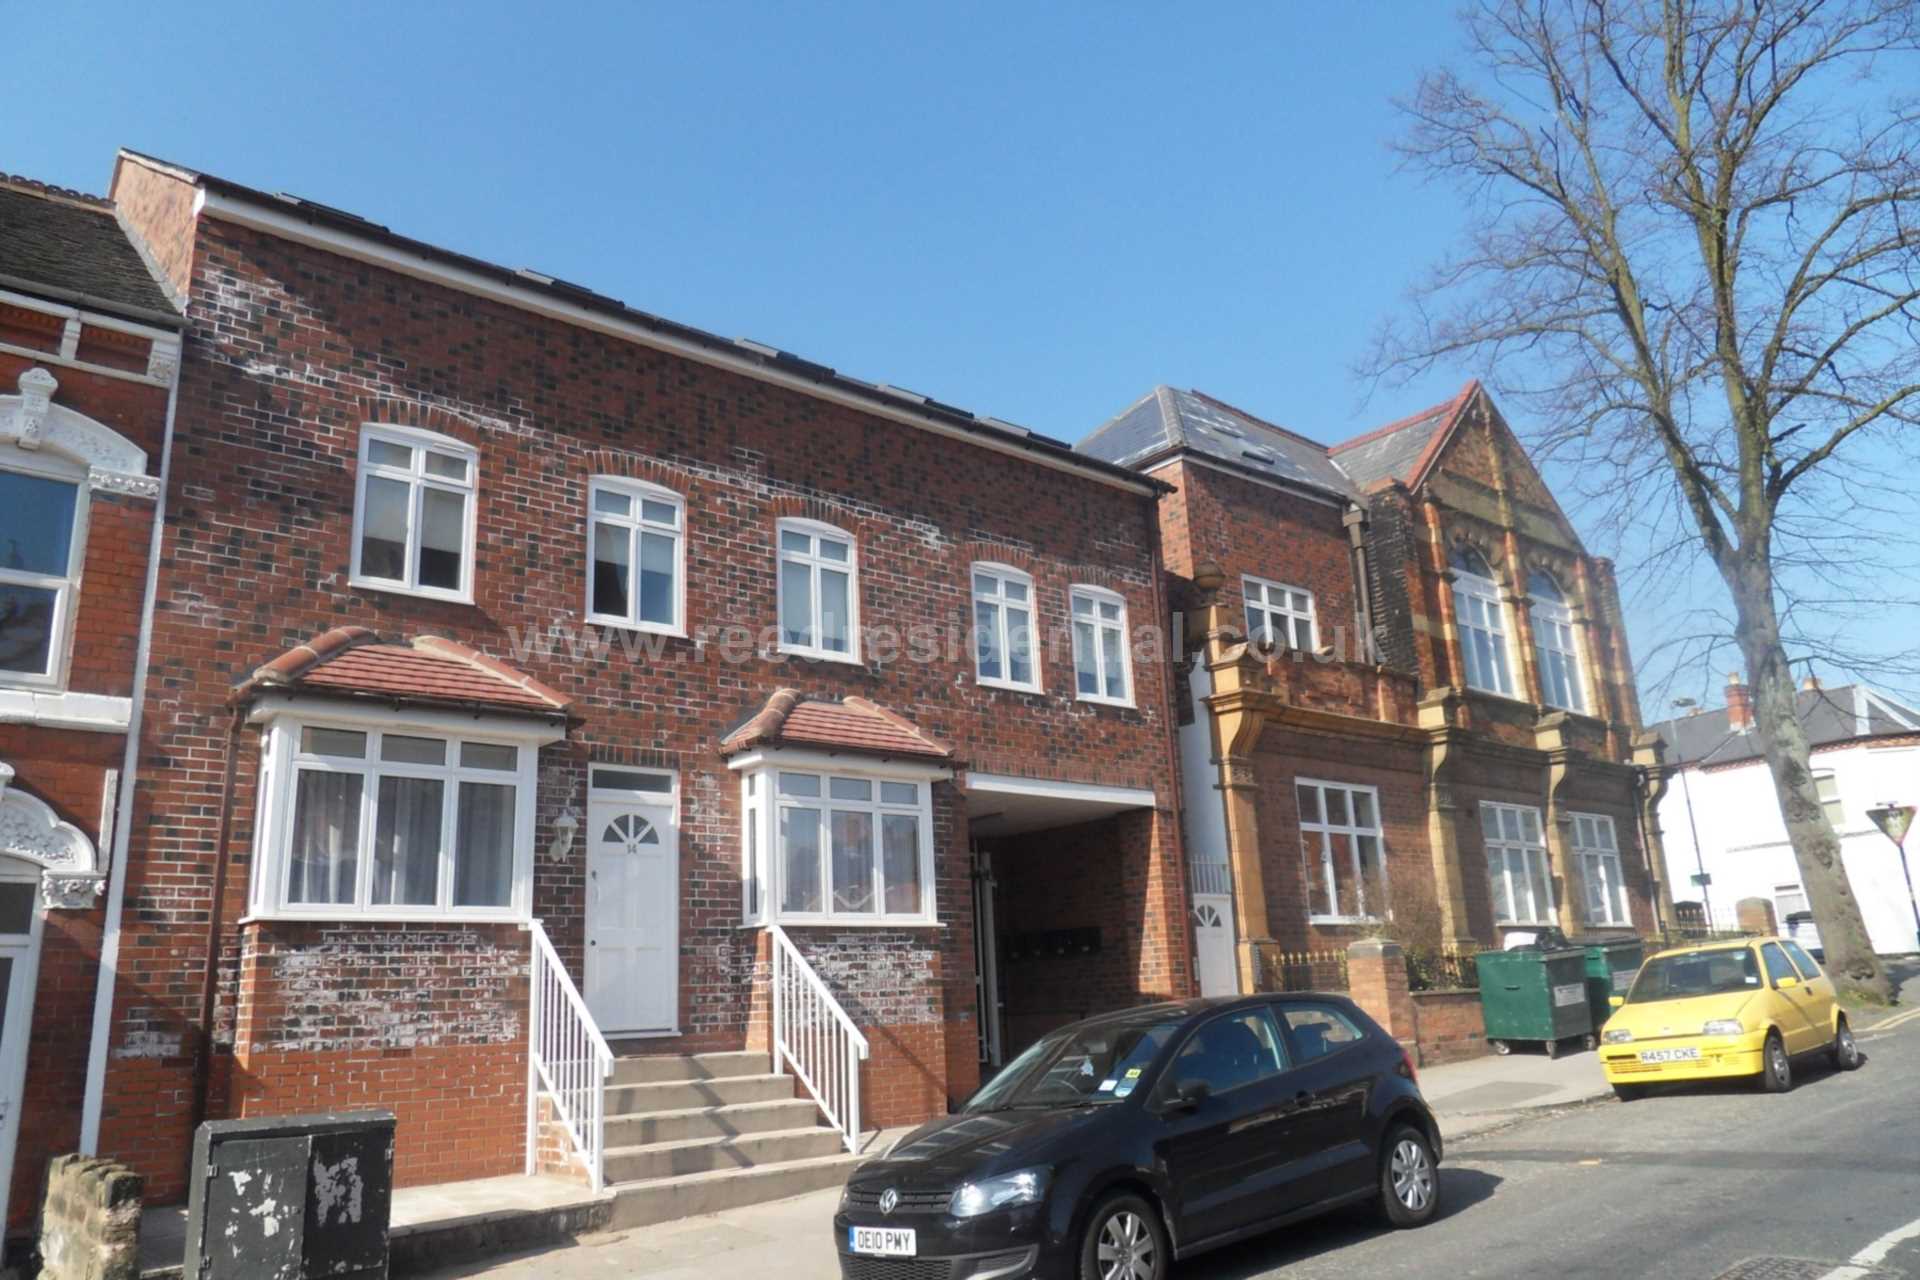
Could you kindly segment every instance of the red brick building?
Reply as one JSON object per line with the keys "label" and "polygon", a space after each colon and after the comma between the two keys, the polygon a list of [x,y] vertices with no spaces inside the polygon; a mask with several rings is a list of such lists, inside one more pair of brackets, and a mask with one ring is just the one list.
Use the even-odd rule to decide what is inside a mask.
{"label": "red brick building", "polygon": [[[122,945],[129,971],[114,995],[99,1149],[147,1175],[150,1199],[180,1195],[196,1118],[378,1105],[397,1111],[402,1184],[520,1171],[536,1079],[543,1116],[618,1182],[655,1167],[659,1134],[697,1132],[681,1079],[728,1070],[702,1096],[756,1122],[788,1083],[763,1080],[773,1023],[842,1035],[809,991],[831,994],[866,1041],[860,1120],[868,1127],[921,1120],[971,1091],[982,1069],[1051,1025],[1103,1007],[1190,993],[1192,979],[1156,503],[1161,483],[1011,425],[656,318],[577,286],[424,245],[342,212],[123,152],[112,187],[120,212],[185,304],[186,338]],[[585,1010],[619,1056],[601,1101],[590,1035],[529,1065],[530,1004],[539,1002],[538,1038]],[[844,1058],[802,1062],[825,1101]],[[776,967],[796,1003],[770,1008],[770,967]]]}
{"label": "red brick building", "polygon": [[1610,564],[1590,555],[1484,390],[1471,383],[1453,400],[1331,448],[1199,393],[1160,387],[1080,443],[1081,450],[1167,482],[1160,515],[1174,603],[1188,614],[1189,653],[1178,674],[1186,831],[1202,986],[1210,993],[1267,988],[1280,955],[1334,949],[1382,931],[1428,954],[1498,944],[1514,930],[1652,929],[1671,916],[1670,889],[1659,881],[1656,743],[1643,732]]}
{"label": "red brick building", "polygon": [[143,664],[163,458],[179,344],[179,312],[104,200],[0,174],[0,1172],[0,1215],[13,1228],[32,1221],[48,1158],[82,1145],[103,931],[115,912],[107,878],[120,872],[128,832],[129,730],[140,722],[139,670]]}

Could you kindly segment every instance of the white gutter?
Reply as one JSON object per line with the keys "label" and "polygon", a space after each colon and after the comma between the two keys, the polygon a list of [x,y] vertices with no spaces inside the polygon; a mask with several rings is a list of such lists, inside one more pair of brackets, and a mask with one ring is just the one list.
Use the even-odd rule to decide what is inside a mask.
{"label": "white gutter", "polygon": [[1158,495],[1155,486],[1075,463],[1070,457],[1024,448],[1014,441],[997,439],[989,426],[973,432],[935,417],[892,406],[670,335],[535,290],[512,286],[460,267],[431,261],[425,256],[359,236],[319,226],[255,202],[200,187],[196,212],[582,328],[588,329],[867,413],[1151,497]]}
{"label": "white gutter", "polygon": [[115,863],[109,867],[108,896],[87,1065],[79,1152],[88,1156],[97,1156],[129,866],[129,844],[137,793],[139,758],[165,522],[177,406],[180,368],[178,364],[169,391],[160,458],[159,493],[156,501],[134,674],[134,684],[111,848]]}

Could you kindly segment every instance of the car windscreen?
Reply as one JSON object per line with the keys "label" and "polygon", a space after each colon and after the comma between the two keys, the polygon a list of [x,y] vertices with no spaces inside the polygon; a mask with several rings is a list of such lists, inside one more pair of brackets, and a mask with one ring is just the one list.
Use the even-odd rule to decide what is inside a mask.
{"label": "car windscreen", "polygon": [[1010,1109],[1041,1109],[1111,1102],[1126,1098],[1138,1087],[1146,1070],[1181,1025],[1177,1019],[1161,1022],[1102,1022],[1072,1026],[1050,1034],[1022,1053],[971,1099],[965,1109],[969,1113]]}
{"label": "car windscreen", "polygon": [[1630,1004],[1679,999],[1761,989],[1762,983],[1758,963],[1749,947],[1654,957],[1643,966],[1626,1000]]}

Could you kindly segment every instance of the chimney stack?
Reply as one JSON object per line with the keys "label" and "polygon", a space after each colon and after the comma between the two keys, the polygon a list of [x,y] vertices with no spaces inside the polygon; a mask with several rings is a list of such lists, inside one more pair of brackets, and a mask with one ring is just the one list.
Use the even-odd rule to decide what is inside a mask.
{"label": "chimney stack", "polygon": [[1813,673],[1804,677],[1801,687],[1803,691],[1818,692],[1823,690],[1823,686],[1819,677]]}
{"label": "chimney stack", "polygon": [[1725,690],[1725,697],[1730,731],[1743,733],[1749,731],[1754,723],[1749,689],[1739,673],[1728,674]]}

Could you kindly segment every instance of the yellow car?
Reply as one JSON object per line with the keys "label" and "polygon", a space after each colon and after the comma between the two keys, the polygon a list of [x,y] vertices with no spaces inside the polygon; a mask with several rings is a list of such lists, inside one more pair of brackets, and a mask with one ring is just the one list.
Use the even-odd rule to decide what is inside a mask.
{"label": "yellow car", "polygon": [[1829,978],[1799,944],[1787,939],[1764,937],[1658,952],[1644,963],[1624,1000],[1604,1024],[1600,1054],[1606,1077],[1623,1102],[1638,1098],[1650,1084],[1746,1077],[1771,1093],[1791,1089],[1794,1059],[1824,1052],[1841,1071],[1857,1068],[1863,1060]]}

